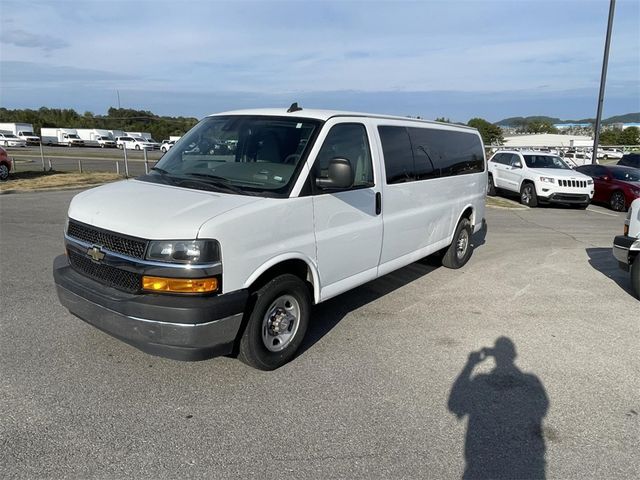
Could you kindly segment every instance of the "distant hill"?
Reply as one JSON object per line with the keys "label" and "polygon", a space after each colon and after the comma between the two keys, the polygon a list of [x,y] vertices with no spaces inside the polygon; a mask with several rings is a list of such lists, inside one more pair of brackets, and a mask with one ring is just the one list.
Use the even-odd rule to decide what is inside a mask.
{"label": "distant hill", "polygon": [[[592,118],[575,120],[565,120],[553,117],[543,116],[529,116],[527,117],[513,117],[507,118],[495,123],[496,125],[503,126],[510,126],[515,127],[534,121],[552,122],[552,124],[561,123],[595,123],[595,119]],[[602,124],[623,123],[631,123],[640,122],[640,112],[614,116],[602,120]]]}

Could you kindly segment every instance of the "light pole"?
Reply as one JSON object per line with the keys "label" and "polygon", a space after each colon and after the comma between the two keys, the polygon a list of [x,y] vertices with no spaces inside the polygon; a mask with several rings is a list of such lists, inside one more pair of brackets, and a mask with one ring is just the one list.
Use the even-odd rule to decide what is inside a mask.
{"label": "light pole", "polygon": [[594,138],[594,143],[592,155],[592,164],[597,164],[597,151],[599,142],[601,121],[605,87],[611,37],[615,7],[615,0],[610,0],[610,4],[607,30],[603,61],[598,102]]}

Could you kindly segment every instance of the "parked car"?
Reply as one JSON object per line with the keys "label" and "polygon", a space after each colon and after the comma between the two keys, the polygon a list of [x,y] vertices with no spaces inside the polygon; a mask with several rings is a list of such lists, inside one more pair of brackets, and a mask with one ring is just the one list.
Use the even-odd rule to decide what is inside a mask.
{"label": "parked car", "polygon": [[14,147],[25,147],[27,142],[25,140],[18,137],[12,133],[8,132],[0,132],[0,145],[7,147],[9,146]]}
{"label": "parked car", "polygon": [[114,140],[107,136],[97,136],[96,135],[95,140],[99,145],[102,148],[116,148],[116,143]]}
{"label": "parked car", "polygon": [[610,148],[604,147],[598,149],[597,158],[605,160],[610,159],[621,159],[623,156],[623,152],[614,148]]}
{"label": "parked car", "polygon": [[592,153],[588,152],[581,152],[573,150],[569,150],[564,153],[563,158],[566,160],[570,160],[573,164],[577,165],[581,165],[588,164],[592,163]]}
{"label": "parked car", "polygon": [[116,144],[118,148],[123,149],[121,148],[140,150],[144,149],[148,150],[152,150],[157,149],[157,143],[150,142],[146,139],[142,137],[126,136],[116,137]]}
{"label": "parked car", "polygon": [[640,170],[632,167],[613,165],[585,165],[576,168],[576,170],[594,179],[594,183],[595,191],[593,199],[594,202],[600,202],[608,204],[611,209],[617,211],[626,211],[629,206],[635,199],[640,197]]}
{"label": "parked car", "polygon": [[4,148],[0,147],[0,181],[3,181],[7,180],[12,169],[12,160],[8,156],[7,152]]}
{"label": "parked car", "polygon": [[559,156],[532,151],[500,151],[492,156],[488,163],[488,195],[495,195],[500,190],[504,190],[519,193],[521,204],[531,207],[535,207],[540,203],[550,203],[569,204],[583,209],[588,206],[594,193],[593,180],[585,175],[571,169]]}
{"label": "parked car", "polygon": [[174,140],[164,140],[160,148],[163,153],[165,153],[174,145],[176,141]]}
{"label": "parked car", "polygon": [[[444,266],[456,269],[466,264],[473,250],[472,233],[482,230],[487,180],[483,142],[477,130],[468,127],[396,117],[292,108],[240,111],[207,117],[190,130],[148,174],[133,181],[114,182],[76,195],[70,204],[65,239],[66,254],[55,258],[53,272],[60,302],[72,313],[104,331],[155,354],[191,360],[236,352],[241,360],[259,369],[275,369],[291,359],[304,339],[314,305],[437,252]],[[222,138],[238,146],[232,151],[212,147]]]}
{"label": "parked car", "polygon": [[637,168],[640,168],[640,153],[629,153],[624,155],[617,163],[617,165],[626,166]]}
{"label": "parked car", "polygon": [[619,266],[624,270],[630,272],[630,278],[633,291],[636,297],[640,300],[640,199],[636,199],[632,203],[628,211],[624,226],[623,235],[614,237],[613,248],[613,255],[618,261]]}

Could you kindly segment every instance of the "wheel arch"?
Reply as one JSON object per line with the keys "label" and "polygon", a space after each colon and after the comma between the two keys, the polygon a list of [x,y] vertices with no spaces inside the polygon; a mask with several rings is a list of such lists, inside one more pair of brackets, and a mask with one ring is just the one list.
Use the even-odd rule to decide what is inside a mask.
{"label": "wheel arch", "polygon": [[455,229],[463,218],[467,218],[472,224],[472,230],[476,224],[475,220],[476,210],[472,204],[467,204],[462,210],[458,217],[456,222],[453,229]]}
{"label": "wheel arch", "polygon": [[311,259],[300,253],[293,253],[280,255],[273,258],[262,264],[259,268],[254,271],[244,284],[244,288],[254,290],[259,288],[270,280],[276,276],[286,273],[295,275],[304,281],[308,283],[313,294],[314,303],[318,303],[320,299],[320,281],[317,269]]}

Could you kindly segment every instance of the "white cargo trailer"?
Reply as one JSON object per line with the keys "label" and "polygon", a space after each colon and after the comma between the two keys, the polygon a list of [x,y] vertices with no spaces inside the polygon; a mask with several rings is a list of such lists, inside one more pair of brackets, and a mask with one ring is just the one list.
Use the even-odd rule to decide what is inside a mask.
{"label": "white cargo trailer", "polygon": [[33,125],[26,123],[0,123],[0,130],[4,131],[8,131],[14,134],[20,139],[25,140],[27,144],[36,145],[40,144],[40,137],[34,134],[33,129]]}
{"label": "white cargo trailer", "polygon": [[145,139],[146,140],[150,140],[152,139],[152,135],[150,133],[146,132],[128,132],[130,131],[124,133],[128,136],[141,137]]}
{"label": "white cargo trailer", "polygon": [[76,129],[70,128],[42,128],[41,133],[42,143],[49,145],[60,145],[72,147],[75,146],[81,147],[86,143],[79,137]]}

